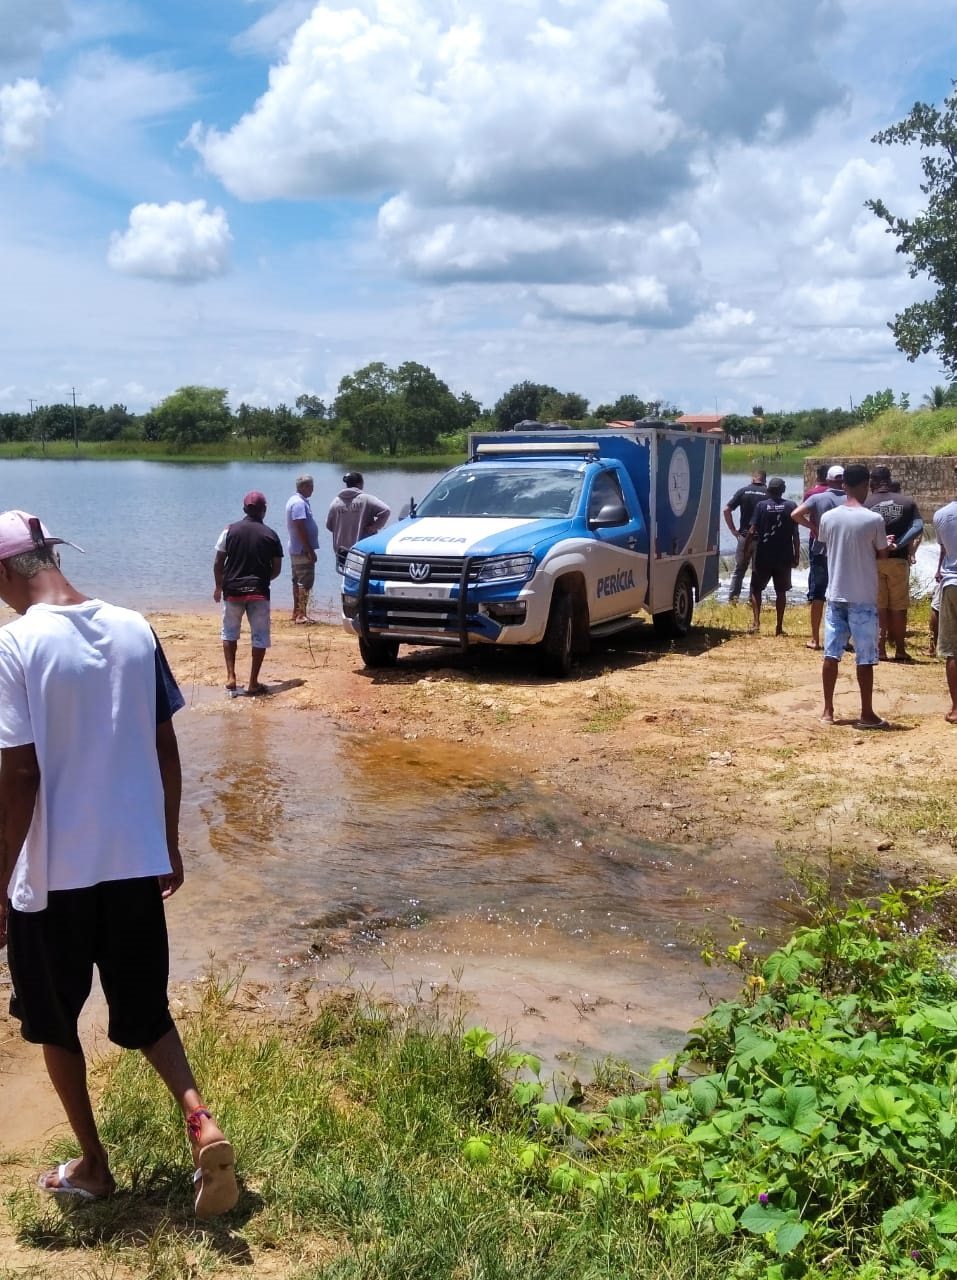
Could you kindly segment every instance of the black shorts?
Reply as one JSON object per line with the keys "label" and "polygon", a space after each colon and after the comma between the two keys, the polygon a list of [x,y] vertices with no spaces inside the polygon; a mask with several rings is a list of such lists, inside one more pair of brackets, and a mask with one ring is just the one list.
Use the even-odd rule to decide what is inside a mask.
{"label": "black shorts", "polygon": [[749,593],[752,597],[761,597],[769,582],[773,582],[775,594],[785,594],[791,587],[791,577],[792,569],[790,564],[772,567],[761,563],[756,560],[751,575]]}
{"label": "black shorts", "polygon": [[97,968],[109,1011],[108,1037],[123,1048],[146,1049],[172,1028],[167,993],[169,962],[165,912],[157,877],[150,877],[102,883],[91,887],[50,892],[46,909],[38,912],[18,912],[8,905],[8,961],[13,988],[9,1013],[20,1021],[25,1040],[79,1052],[78,1017],[91,991],[94,964]]}

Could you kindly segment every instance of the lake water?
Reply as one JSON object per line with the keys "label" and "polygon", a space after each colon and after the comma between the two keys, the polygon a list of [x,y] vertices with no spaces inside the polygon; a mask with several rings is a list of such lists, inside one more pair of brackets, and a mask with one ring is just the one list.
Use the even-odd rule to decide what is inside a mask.
{"label": "lake water", "polygon": [[[328,504],[340,489],[343,466],[320,462],[296,466],[278,463],[175,464],[146,461],[23,460],[0,461],[0,509],[17,507],[40,515],[53,533],[76,542],[87,552],[82,556],[66,547],[62,555],[65,572],[79,589],[143,611],[212,610],[212,565],[214,544],[225,524],[242,517],[242,497],[249,489],[262,489],[270,503],[266,521],[285,539],[284,507],[299,473],[307,470],[316,480],[312,507],[322,534],[313,603],[316,616],[332,618],[339,615],[339,585],[329,539],[323,527]],[[366,489],[388,503],[396,517],[413,496],[420,500],[444,471],[382,468],[365,472]],[[936,547],[923,545],[913,579],[918,590],[930,591],[936,564]],[[274,600],[283,608],[292,607],[287,569],[274,586]],[[751,477],[733,473],[722,476],[722,504]],[[806,570],[794,573],[793,601],[806,599]],[[801,499],[802,477],[784,476],[789,497]],[[733,539],[721,521],[721,550],[726,556],[733,553]],[[724,565],[722,576],[725,583],[731,567]]]}

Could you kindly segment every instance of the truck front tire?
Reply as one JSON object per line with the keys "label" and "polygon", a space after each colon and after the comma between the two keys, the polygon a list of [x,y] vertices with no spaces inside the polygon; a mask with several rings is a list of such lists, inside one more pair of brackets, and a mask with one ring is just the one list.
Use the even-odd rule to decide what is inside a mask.
{"label": "truck front tire", "polygon": [[566,591],[557,591],[553,596],[546,629],[541,648],[541,668],[544,674],[557,678],[564,678],[569,675],[572,667],[574,644],[574,610],[571,596]]}
{"label": "truck front tire", "polygon": [[665,638],[681,638],[687,635],[691,627],[694,605],[694,583],[690,570],[684,567],[676,578],[673,593],[671,610],[653,614],[653,624],[656,633]]}
{"label": "truck front tire", "polygon": [[397,659],[399,646],[397,641],[374,638],[366,640],[360,636],[358,644],[360,655],[365,666],[370,669],[375,669],[395,667]]}

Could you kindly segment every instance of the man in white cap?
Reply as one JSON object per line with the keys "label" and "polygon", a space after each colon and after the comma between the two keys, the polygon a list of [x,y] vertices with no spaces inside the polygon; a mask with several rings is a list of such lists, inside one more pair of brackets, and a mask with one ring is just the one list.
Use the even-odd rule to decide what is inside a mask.
{"label": "man in white cap", "polygon": [[178,840],[181,770],[172,717],[184,702],[153,631],[141,615],[80,594],[61,573],[53,538],[37,518],[17,510],[0,513],[0,598],[20,616],[0,629],[0,946],[6,945],[13,990],[10,1009],[27,1041],[42,1045],[46,1068],[80,1148],[80,1155],[40,1175],[39,1188],[63,1199],[95,1200],[113,1194],[115,1184],[94,1117],[77,1023],[97,967],[109,1012],[108,1036],[116,1044],[142,1051],[182,1109],[195,1165],[195,1213],[204,1218],[232,1209],[238,1197],[232,1148],[203,1103],[168,1008],[168,946],[163,902],[181,886],[184,875]]}
{"label": "man in white cap", "polygon": [[843,486],[844,468],[839,464],[833,464],[826,472],[826,488],[823,492],[811,493],[791,514],[792,521],[810,530],[809,551],[808,595],[810,606],[811,639],[807,643],[807,647],[813,650],[821,650],[820,634],[828,583],[827,548],[818,536],[821,517],[828,511],[845,504],[846,494]]}

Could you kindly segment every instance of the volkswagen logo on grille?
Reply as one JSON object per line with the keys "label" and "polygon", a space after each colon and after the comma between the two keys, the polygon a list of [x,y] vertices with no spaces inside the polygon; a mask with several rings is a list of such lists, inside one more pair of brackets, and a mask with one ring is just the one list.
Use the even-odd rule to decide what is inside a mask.
{"label": "volkswagen logo on grille", "polygon": [[428,562],[411,562],[408,569],[409,575],[412,580],[421,582],[428,579],[432,568]]}

